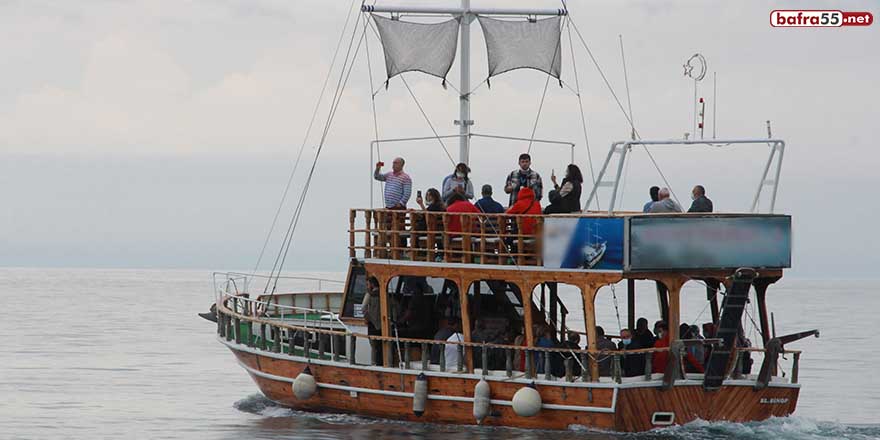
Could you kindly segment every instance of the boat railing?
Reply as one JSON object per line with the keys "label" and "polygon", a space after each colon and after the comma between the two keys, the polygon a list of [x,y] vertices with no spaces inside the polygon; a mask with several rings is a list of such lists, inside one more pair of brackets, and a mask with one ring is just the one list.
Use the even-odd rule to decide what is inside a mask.
{"label": "boat railing", "polygon": [[[261,302],[235,296],[225,296],[219,300],[217,310],[218,336],[227,341],[265,352],[350,365],[385,365],[390,368],[457,373],[474,373],[478,371],[485,376],[502,376],[510,378],[542,379],[546,381],[585,382],[609,381],[620,383],[638,380],[667,380],[662,373],[654,373],[653,358],[658,353],[675,354],[669,347],[628,350],[600,350],[532,347],[481,342],[447,341],[372,335],[353,332],[342,323],[341,330],[319,326],[315,321],[292,322],[253,313],[253,305]],[[765,352],[758,348],[739,348],[725,377],[729,379],[749,379],[741,374],[741,354],[747,352]],[[794,354],[790,377],[790,383],[797,383],[800,351],[786,349],[782,354]],[[359,341],[368,341],[370,353],[368,363],[358,363],[356,354]],[[638,375],[627,377],[624,371],[625,363],[637,361]],[[446,360],[447,346],[455,346],[457,362],[450,366]],[[692,374],[685,374],[684,357],[680,351],[678,358],[681,362],[679,379],[692,379]],[[375,358],[383,352],[391,352],[391,359]],[[437,359],[432,359],[431,352],[437,347]]]}
{"label": "boat railing", "polygon": [[[310,290],[302,293],[317,292],[323,292],[326,286],[335,286],[338,288],[344,286],[344,281],[321,277],[284,275],[267,275],[251,273],[235,272],[214,272],[212,275],[215,291],[222,290],[230,294],[251,293],[251,287],[257,284],[256,287],[261,287],[270,286],[278,282],[288,284],[296,283],[300,289],[302,284],[315,287],[306,287]],[[283,288],[288,286],[282,285]]]}
{"label": "boat railing", "polygon": [[541,240],[545,217],[541,215],[429,212],[425,211],[378,209],[352,209],[350,213],[349,244],[350,257],[456,263],[539,266],[543,264]]}
{"label": "boat railing", "polygon": [[306,328],[326,327],[330,325],[335,328],[341,328],[348,332],[348,327],[340,318],[339,314],[326,309],[281,304],[259,298],[253,299],[246,295],[231,295],[220,292],[217,298],[218,311],[222,308],[226,308],[236,315],[239,321],[244,317],[244,323],[256,318],[284,323],[289,322],[303,323]]}

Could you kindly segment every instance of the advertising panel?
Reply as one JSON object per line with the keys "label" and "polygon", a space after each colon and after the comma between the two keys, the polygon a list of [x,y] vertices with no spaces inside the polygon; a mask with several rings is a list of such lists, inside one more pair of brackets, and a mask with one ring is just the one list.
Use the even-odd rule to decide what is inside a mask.
{"label": "advertising panel", "polygon": [[791,218],[787,216],[766,216],[718,217],[714,216],[700,217],[634,217],[630,219],[628,270],[705,269],[719,269],[744,267],[761,268],[787,268],[791,266]]}
{"label": "advertising panel", "polygon": [[624,222],[622,218],[591,217],[550,217],[545,219],[544,227],[543,254],[544,267],[554,269],[562,268],[569,269],[600,270],[623,270],[624,244]]}

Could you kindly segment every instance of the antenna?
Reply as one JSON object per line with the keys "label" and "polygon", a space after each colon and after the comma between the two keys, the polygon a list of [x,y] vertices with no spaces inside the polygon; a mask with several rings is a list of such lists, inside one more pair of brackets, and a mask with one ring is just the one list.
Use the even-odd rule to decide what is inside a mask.
{"label": "antenna", "polygon": [[697,117],[697,107],[701,104],[697,102],[697,83],[703,79],[707,72],[707,63],[705,58],[701,53],[696,53],[690,57],[683,66],[684,68],[684,76],[691,77],[694,81],[694,94],[692,103],[693,109],[693,133],[696,134],[698,128]]}
{"label": "antenna", "polygon": [[712,99],[713,107],[713,129],[712,138],[716,139],[717,115],[717,71],[713,73],[713,101]]}

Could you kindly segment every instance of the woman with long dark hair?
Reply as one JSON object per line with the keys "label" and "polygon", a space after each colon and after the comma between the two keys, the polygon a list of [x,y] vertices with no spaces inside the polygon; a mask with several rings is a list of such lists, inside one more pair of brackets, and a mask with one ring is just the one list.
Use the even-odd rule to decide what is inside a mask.
{"label": "woman with long dark hair", "polygon": [[470,168],[464,163],[460,163],[456,165],[455,170],[452,174],[444,178],[441,189],[443,202],[449,205],[449,198],[453,192],[458,192],[465,196],[465,199],[469,200],[474,198],[474,188],[469,176]]}
{"label": "woman with long dark hair", "polygon": [[580,200],[583,182],[583,176],[578,166],[574,164],[569,164],[566,170],[566,173],[561,185],[557,183],[555,173],[550,176],[555,189],[551,191],[548,196],[550,203],[544,211],[545,214],[560,213],[566,213],[581,212],[581,207]]}

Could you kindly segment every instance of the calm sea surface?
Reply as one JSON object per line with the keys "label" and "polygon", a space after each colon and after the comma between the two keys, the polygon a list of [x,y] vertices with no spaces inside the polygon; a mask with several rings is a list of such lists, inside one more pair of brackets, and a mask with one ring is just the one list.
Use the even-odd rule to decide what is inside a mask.
{"label": "calm sea surface", "polygon": [[[700,423],[631,436],[575,430],[562,434],[511,429],[458,427],[393,422],[346,415],[300,413],[279,407],[262,397],[228,350],[215,341],[214,326],[195,315],[211,305],[212,285],[209,271],[56,269],[0,269],[0,294],[5,312],[0,334],[0,439],[85,439],[108,438],[151,439],[252,439],[381,438],[466,439],[527,438],[671,438],[694,439],[727,438],[829,438],[880,439],[880,345],[877,333],[877,314],[880,309],[880,281],[817,281],[785,280],[771,290],[769,303],[775,313],[778,334],[814,328],[822,329],[821,338],[801,341],[789,347],[803,349],[800,381],[804,384],[795,417],[748,424]],[[699,286],[691,286],[685,296],[684,321],[704,322],[707,315]],[[614,331],[617,326],[612,297],[607,295],[599,301],[600,323]],[[649,294],[642,299],[654,307]],[[323,274],[339,279],[341,274]]]}

